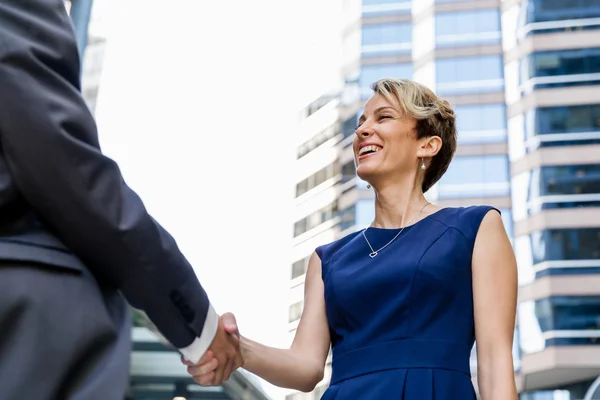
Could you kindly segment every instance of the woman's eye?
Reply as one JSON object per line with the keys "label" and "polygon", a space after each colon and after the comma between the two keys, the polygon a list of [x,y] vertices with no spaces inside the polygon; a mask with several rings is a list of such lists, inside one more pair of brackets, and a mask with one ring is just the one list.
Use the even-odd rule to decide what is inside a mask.
{"label": "woman's eye", "polygon": [[381,114],[380,119],[387,119],[392,118],[391,116],[387,115],[382,115]]}

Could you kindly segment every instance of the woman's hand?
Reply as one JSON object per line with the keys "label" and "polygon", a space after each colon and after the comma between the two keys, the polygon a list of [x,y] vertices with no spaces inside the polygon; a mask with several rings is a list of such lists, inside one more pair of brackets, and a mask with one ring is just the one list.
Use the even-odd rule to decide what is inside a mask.
{"label": "woman's hand", "polygon": [[187,360],[182,355],[181,359],[182,363],[188,367],[187,372],[191,375],[195,382],[202,386],[218,386],[223,382],[214,382],[215,372],[218,366],[218,360],[214,356],[213,351],[208,350],[201,359],[198,364],[193,364]]}
{"label": "woman's hand", "polygon": [[[187,371],[193,378],[195,382],[202,386],[218,386],[222,384],[222,382],[229,379],[229,375],[221,377],[221,379],[215,380],[216,376],[215,372],[219,366],[219,362],[212,350],[208,350],[203,356],[197,364],[191,363],[182,356],[181,360],[183,364],[187,366]],[[230,313],[226,313],[221,316],[224,329],[227,334],[234,336],[239,340],[240,338],[239,330],[234,315]]]}

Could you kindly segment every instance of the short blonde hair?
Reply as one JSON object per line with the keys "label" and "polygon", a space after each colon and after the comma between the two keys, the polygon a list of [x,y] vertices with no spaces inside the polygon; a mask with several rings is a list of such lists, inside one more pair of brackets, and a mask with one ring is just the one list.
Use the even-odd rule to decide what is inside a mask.
{"label": "short blonde hair", "polygon": [[408,115],[417,121],[416,126],[417,138],[436,136],[440,137],[442,141],[442,148],[432,159],[426,171],[422,184],[422,191],[426,192],[442,177],[447,170],[456,150],[457,140],[456,118],[453,110],[449,103],[435,95],[435,93],[425,86],[411,80],[386,78],[376,81],[371,87],[375,94],[379,94],[386,98],[390,103],[399,105],[399,110],[404,116]]}

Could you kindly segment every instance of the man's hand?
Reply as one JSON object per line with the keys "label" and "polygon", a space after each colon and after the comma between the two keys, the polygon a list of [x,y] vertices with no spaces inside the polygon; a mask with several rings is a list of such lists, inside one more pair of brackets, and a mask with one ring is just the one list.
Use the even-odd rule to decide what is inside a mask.
{"label": "man's hand", "polygon": [[182,362],[188,366],[188,372],[200,386],[218,386],[224,381],[228,380],[233,371],[243,366],[244,361],[240,351],[240,335],[234,315],[229,312],[220,316],[218,329],[215,337],[209,349],[201,359],[197,366],[182,358]]}

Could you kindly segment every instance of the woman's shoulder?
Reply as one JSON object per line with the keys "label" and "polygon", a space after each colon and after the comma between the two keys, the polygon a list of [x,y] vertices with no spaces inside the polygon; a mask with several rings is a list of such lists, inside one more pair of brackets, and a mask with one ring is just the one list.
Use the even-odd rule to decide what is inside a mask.
{"label": "woman's shoulder", "polygon": [[360,234],[361,231],[357,231],[349,234],[341,238],[329,243],[317,247],[315,251],[321,260],[322,263],[325,262],[331,258],[331,256],[341,249],[356,237]]}
{"label": "woman's shoulder", "polygon": [[462,207],[450,207],[443,209],[444,212],[433,215],[434,219],[450,228],[454,229],[458,231],[469,240],[474,241],[482,221],[489,212],[495,212],[501,215],[501,211],[496,207],[489,205],[472,205],[474,206]]}

